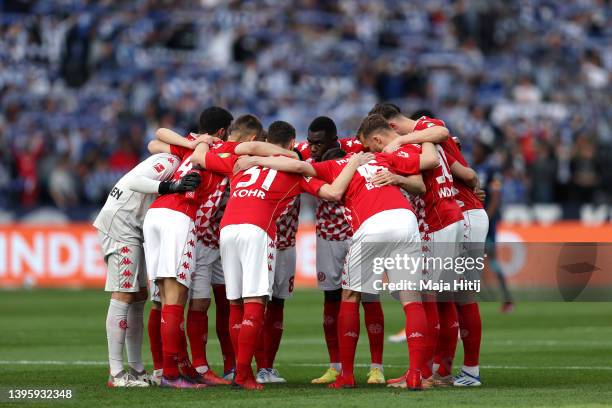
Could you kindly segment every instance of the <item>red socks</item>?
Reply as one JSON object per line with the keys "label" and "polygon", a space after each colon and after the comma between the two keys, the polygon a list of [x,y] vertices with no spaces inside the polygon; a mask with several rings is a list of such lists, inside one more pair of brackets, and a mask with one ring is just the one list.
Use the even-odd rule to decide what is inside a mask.
{"label": "red socks", "polygon": [[371,363],[382,365],[383,357],[384,335],[384,316],[382,307],[380,302],[367,302],[362,304],[364,311],[364,318],[368,336],[371,356]]}
{"label": "red socks", "polygon": [[324,308],[323,312],[324,316],[323,325],[325,339],[330,359],[330,363],[336,363],[340,362],[340,358],[338,336],[338,318],[341,302],[339,301],[326,301],[324,303]]}
{"label": "red socks", "polygon": [[163,368],[163,353],[162,349],[161,326],[161,317],[162,313],[161,310],[155,309],[151,309],[149,314],[148,327],[148,332],[151,352],[153,360],[154,370],[158,370]]}
{"label": "red socks", "polygon": [[243,304],[230,304],[230,310],[228,322],[228,327],[232,345],[233,351],[237,359],[238,351],[238,340],[241,326],[243,318]]}
{"label": "red socks", "polygon": [[183,346],[183,321],[184,305],[164,305],[161,314],[161,332],[163,356],[163,373],[165,378],[172,379],[176,379],[179,375],[179,355]]}
{"label": "red socks", "polygon": [[189,309],[187,315],[187,333],[191,350],[192,362],[194,367],[208,366],[206,354],[206,348],[208,333],[208,318],[206,312]]}
{"label": "red socks", "polygon": [[436,351],[436,357],[439,358],[440,364],[438,371],[439,376],[447,376],[452,374],[452,365],[456,349],[458,333],[458,319],[456,307],[453,302],[438,302],[438,308],[440,325],[440,329]]}
{"label": "red socks", "polygon": [[338,316],[338,333],[340,360],[342,364],[342,376],[347,379],[354,377],[354,363],[357,343],[359,338],[360,329],[359,302],[353,302],[341,301],[340,310]]}
{"label": "red socks", "polygon": [[264,368],[273,368],[273,364],[282,338],[283,330],[284,304],[268,302],[265,311],[265,317],[262,331],[259,337],[255,354],[255,358],[257,363],[257,370]]}
{"label": "red socks", "polygon": [[284,308],[284,304],[269,302],[267,305],[265,319],[263,329],[263,333],[264,344],[265,368],[272,368],[277,353],[279,348],[283,332]]}
{"label": "red socks", "polygon": [[248,379],[254,376],[251,367],[251,362],[256,348],[259,335],[263,325],[264,315],[264,304],[252,302],[244,303],[244,309],[243,318],[238,338],[238,349],[236,371],[236,383],[242,384]]}
{"label": "red socks", "polygon": [[426,339],[427,347],[425,363],[421,370],[422,377],[426,379],[433,375],[432,367],[440,330],[438,307],[434,297],[426,300],[423,304],[426,315],[428,329]]}
{"label": "red socks", "polygon": [[458,306],[458,318],[460,330],[460,334],[464,349],[464,366],[472,367],[479,365],[479,359],[482,330],[482,324],[479,311],[479,307],[477,303],[471,303]]}
{"label": "red socks", "polygon": [[214,285],[212,286],[215,299],[216,313],[216,333],[220,343],[224,366],[224,372],[228,372],[235,367],[235,356],[229,329],[229,319],[230,309],[229,302],[226,297],[225,285]]}
{"label": "red socks", "polygon": [[409,352],[409,371],[420,371],[426,361],[427,355],[427,333],[428,329],[427,320],[424,307],[421,302],[412,302],[403,306],[406,318],[406,325],[405,327]]}

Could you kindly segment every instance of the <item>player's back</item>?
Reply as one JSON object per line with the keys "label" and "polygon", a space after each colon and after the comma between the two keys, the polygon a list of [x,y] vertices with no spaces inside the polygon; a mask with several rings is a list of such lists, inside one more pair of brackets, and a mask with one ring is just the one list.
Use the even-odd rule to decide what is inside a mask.
{"label": "player's back", "polygon": [[259,226],[269,234],[272,239],[276,234],[276,223],[280,216],[297,195],[303,191],[300,185],[302,176],[257,166],[246,170],[239,172],[231,178],[231,190],[230,195],[221,224],[221,228],[233,224],[253,224]]}
{"label": "player's back", "polygon": [[[375,185],[371,181],[376,173],[387,170],[393,171],[395,167],[390,160],[392,155],[377,152],[375,159],[359,167],[353,176],[346,191],[344,201],[346,206],[350,212],[350,219],[354,232],[368,218],[380,212],[393,209],[404,208],[412,210],[411,205],[401,192],[399,187],[390,185],[383,186]],[[339,175],[343,168],[348,164],[349,157],[317,163],[313,164],[318,176],[325,181],[330,182]]]}
{"label": "player's back", "polygon": [[146,212],[158,194],[147,194],[134,191],[131,187],[137,177],[150,175],[153,179],[164,180],[173,174],[178,165],[178,160],[172,154],[162,153],[151,156],[140,163],[121,178],[112,189],[104,205],[93,224],[96,228],[112,238],[122,242],[139,244],[143,242],[142,231],[142,226]]}

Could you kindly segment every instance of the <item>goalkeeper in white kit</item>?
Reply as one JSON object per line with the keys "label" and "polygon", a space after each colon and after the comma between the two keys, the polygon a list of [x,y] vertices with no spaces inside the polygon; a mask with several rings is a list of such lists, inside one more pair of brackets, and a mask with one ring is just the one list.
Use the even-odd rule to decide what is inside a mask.
{"label": "goalkeeper in white kit", "polygon": [[[145,302],[148,296],[147,287],[147,276],[144,259],[142,223],[149,206],[158,195],[184,191],[193,191],[200,184],[200,176],[196,173],[190,173],[178,181],[168,181],[179,165],[179,160],[171,154],[155,154],[140,163],[118,181],[109,194],[105,204],[93,224],[98,231],[102,252],[107,269],[105,291],[112,292],[106,322],[110,371],[108,387],[146,387],[150,384],[142,362],[143,314]],[[123,358],[124,343],[127,352],[128,370],[124,369]]]}

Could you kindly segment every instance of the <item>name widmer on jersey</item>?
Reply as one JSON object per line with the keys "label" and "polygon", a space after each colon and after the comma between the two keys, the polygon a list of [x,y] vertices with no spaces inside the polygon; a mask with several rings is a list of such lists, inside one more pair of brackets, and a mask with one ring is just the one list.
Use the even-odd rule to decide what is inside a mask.
{"label": "name widmer on jersey", "polygon": [[123,192],[123,191],[116,187],[114,187],[111,191],[109,195],[110,196],[118,200],[122,196]]}
{"label": "name widmer on jersey", "polygon": [[453,197],[454,195],[452,188],[446,187],[441,187],[438,192],[439,198],[444,198]]}

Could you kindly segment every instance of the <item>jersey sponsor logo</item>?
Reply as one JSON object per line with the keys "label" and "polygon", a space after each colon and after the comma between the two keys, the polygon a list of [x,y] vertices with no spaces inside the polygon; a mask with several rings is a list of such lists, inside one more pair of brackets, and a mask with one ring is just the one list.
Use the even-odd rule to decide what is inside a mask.
{"label": "jersey sponsor logo", "polygon": [[159,163],[158,163],[153,166],[154,170],[158,173],[162,173],[165,169],[165,166],[163,164]]}
{"label": "jersey sponsor logo", "polygon": [[222,158],[226,158],[230,156],[231,154],[227,152],[223,152],[225,153],[218,153],[218,157]]}
{"label": "jersey sponsor logo", "polygon": [[114,187],[111,191],[109,195],[109,196],[119,200],[123,193],[124,192],[120,189],[116,187]]}

